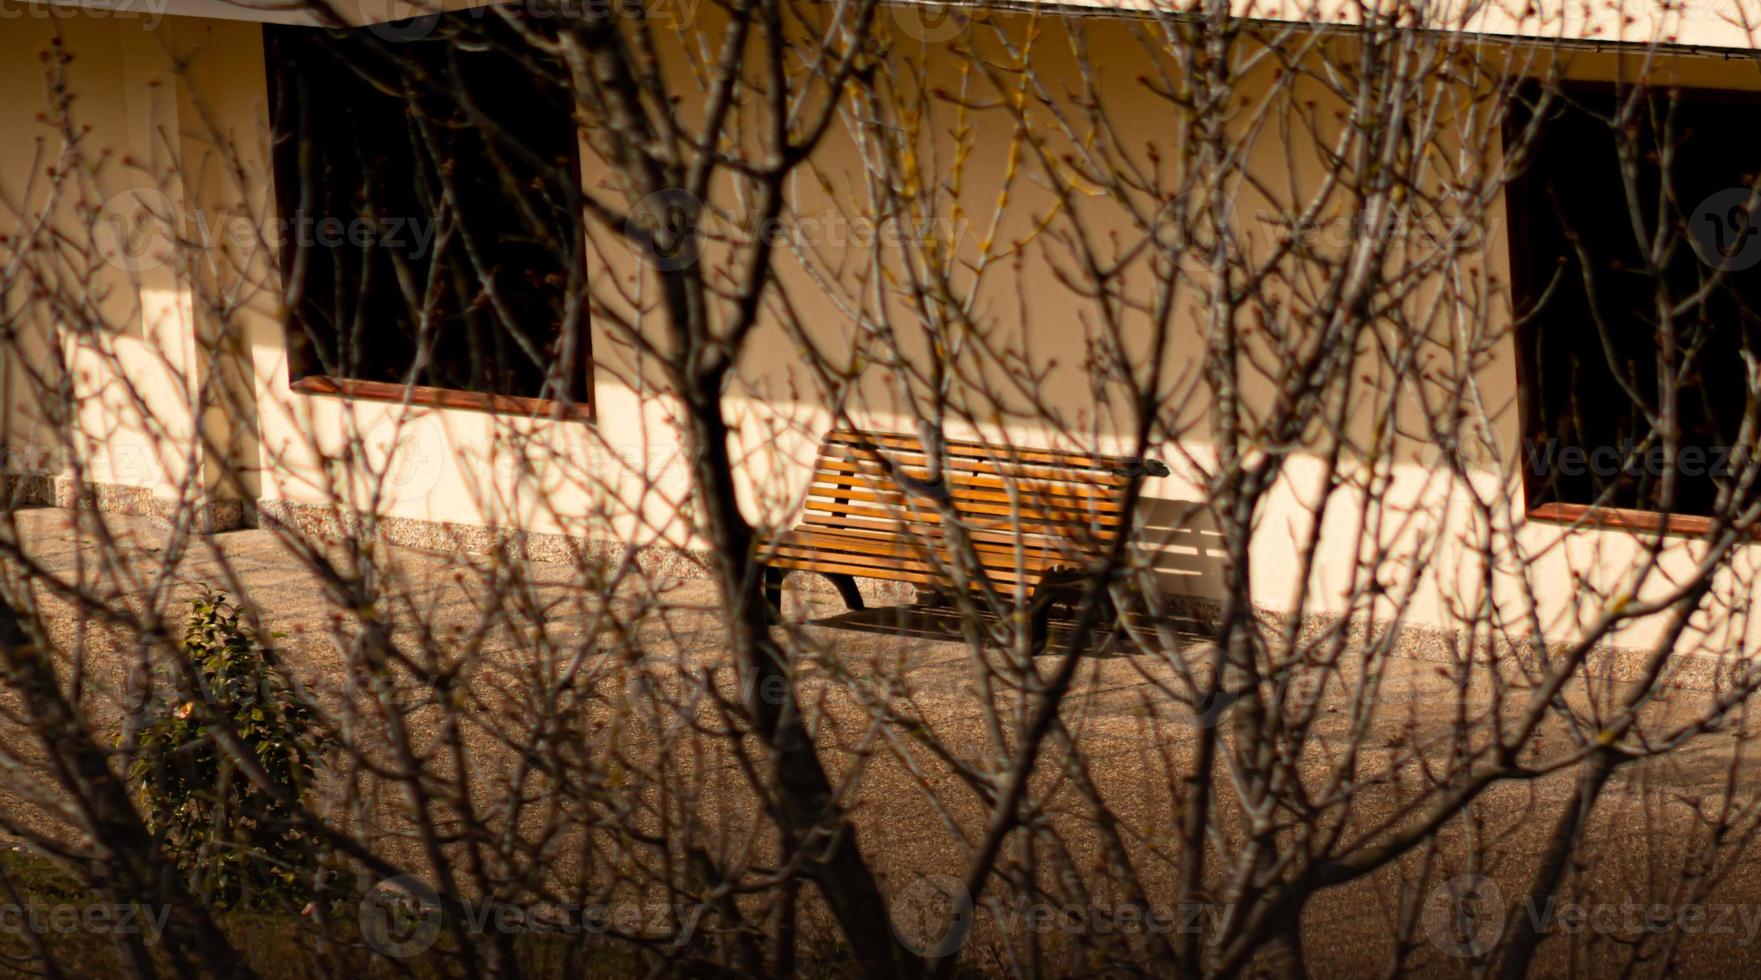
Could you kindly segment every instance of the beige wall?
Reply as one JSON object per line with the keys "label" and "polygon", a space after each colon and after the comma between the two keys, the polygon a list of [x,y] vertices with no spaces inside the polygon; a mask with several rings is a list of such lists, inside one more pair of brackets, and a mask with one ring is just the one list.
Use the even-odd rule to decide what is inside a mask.
{"label": "beige wall", "polygon": [[[70,319],[15,291],[8,308],[25,323],[19,349],[8,351],[6,442],[13,468],[81,462],[98,481],[159,489],[178,483],[186,474],[190,431],[191,310],[173,271],[153,258],[163,242],[117,240],[115,252],[100,254],[88,248],[53,246],[53,229],[62,229],[73,242],[91,241],[83,214],[96,214],[102,223],[118,213],[147,210],[159,215],[180,208],[185,188],[175,179],[162,179],[164,159],[179,152],[175,89],[150,84],[162,56],[140,18],[20,20],[0,34],[0,83],[10,95],[0,110],[0,172],[4,174],[5,224],[13,235],[35,233],[44,246],[32,253],[40,278],[83,286],[115,330],[74,337],[52,325]],[[68,88],[82,95],[71,103],[72,126],[86,128],[85,145],[108,150],[108,159],[93,173],[70,178],[55,188],[49,176],[62,142],[47,111],[50,98],[45,56],[58,33],[72,58],[65,66]],[[33,399],[21,371],[33,369],[50,382],[63,370],[82,397],[76,419]],[[136,366],[124,379],[108,368],[118,358]]]}
{"label": "beige wall", "polygon": [[[261,240],[221,234],[205,267],[97,268],[118,333],[69,335],[48,310],[28,309],[38,343],[8,352],[6,444],[10,450],[71,444],[98,481],[146,488],[163,498],[202,492],[270,501],[371,507],[386,516],[532,529],[633,542],[690,539],[676,506],[686,490],[670,408],[653,369],[601,325],[595,328],[597,423],[537,421],[298,394],[290,391],[273,266]],[[0,35],[0,92],[43,92],[38,52],[58,26],[71,50],[79,116],[111,158],[83,195],[96,206],[131,188],[150,186],[184,215],[184,232],[273,222],[264,140],[266,102],[259,28],[247,22],[173,19],[156,31],[124,18],[9,24]],[[1513,357],[1507,343],[1477,377],[1506,466],[1490,462],[1464,485],[1434,467],[1424,445],[1403,454],[1382,502],[1420,516],[1386,537],[1406,543],[1425,565],[1415,618],[1446,625],[1478,605],[1477,531],[1466,504],[1470,490],[1496,502],[1500,522],[1521,513]],[[776,523],[788,522],[819,432],[829,420],[823,387],[798,354],[796,339],[773,318],[756,335],[728,395],[752,515]],[[1114,449],[1117,421],[1099,413],[1081,368],[1086,352],[1084,301],[1058,284],[1056,251],[1041,244],[993,272],[973,305],[996,345],[1050,368],[1041,393],[1072,430],[1095,432],[1094,449]],[[1336,606],[1363,535],[1352,494],[1337,496],[1323,518],[1322,555],[1311,581],[1295,578],[1296,545],[1307,529],[1320,461],[1298,455],[1263,514],[1255,544],[1254,586],[1261,603],[1287,609],[1301,587],[1322,607]],[[1550,636],[1569,637],[1579,616],[1573,576],[1616,581],[1642,544],[1631,535],[1529,524],[1496,577],[1496,600],[1513,623],[1522,617],[1525,578],[1542,586],[1541,622]],[[863,173],[849,140],[840,134],[815,159],[824,187],[802,180],[794,208],[821,230],[807,250],[860,300],[860,270],[839,266],[839,235],[858,235]],[[1177,475],[1153,483],[1147,513],[1172,545],[1160,561],[1171,591],[1206,594],[1217,566],[1190,504],[1203,496],[1164,446]],[[1011,168],[1010,125],[1000,112],[967,118],[978,136],[963,169],[959,195],[973,226],[948,225],[971,256]],[[37,118],[41,101],[13,95],[0,108],[0,188],[19,213],[0,216],[11,227],[38,207],[27,178],[54,137]],[[1116,21],[1091,27],[1111,55],[1102,67],[1120,121],[1148,135],[1165,130],[1167,112],[1133,84],[1143,58]],[[779,289],[822,350],[846,349],[853,331],[844,309],[793,253],[784,258]],[[60,347],[92,398],[74,420],[44,419],[16,373],[48,356]],[[876,427],[899,427],[906,415],[883,371],[870,369],[847,403],[852,415]],[[1006,421],[1023,403],[1000,386],[997,399],[966,396],[973,416],[1002,419],[976,434],[1034,443],[1048,440],[1044,425]],[[1683,56],[1667,63],[1682,83],[1761,87],[1752,66]],[[641,268],[600,230],[592,273],[644,296]],[[1020,181],[1010,185],[1015,217],[996,240],[1029,240],[1050,199]],[[224,319],[196,308],[180,280],[207,276],[201,295],[227,295],[235,306]],[[1582,53],[1569,66],[1575,76],[1608,77],[1622,68],[1614,55]],[[349,433],[364,433],[370,457],[352,472],[334,464]],[[1199,336],[1179,331],[1167,356],[1175,369],[1196,359]],[[1487,271],[1507,282],[1501,227],[1483,260]],[[1257,150],[1268,175],[1288,174],[1280,147],[1268,141]],[[1299,185],[1320,180],[1320,163],[1304,158],[1289,177]],[[168,51],[190,56],[191,74],[180,81],[169,71]],[[1674,541],[1667,560],[1677,568],[1693,560],[1694,545]],[[210,362],[198,338],[226,338],[227,356]],[[360,473],[390,470],[377,501]],[[652,331],[659,326],[640,302],[628,312]],[[953,58],[938,59],[940,78],[955,81]],[[1046,66],[1070,56],[1048,42]],[[1206,448],[1196,437],[1181,448],[1202,458]],[[192,445],[196,403],[205,439]],[[75,221],[66,200],[56,220]]]}

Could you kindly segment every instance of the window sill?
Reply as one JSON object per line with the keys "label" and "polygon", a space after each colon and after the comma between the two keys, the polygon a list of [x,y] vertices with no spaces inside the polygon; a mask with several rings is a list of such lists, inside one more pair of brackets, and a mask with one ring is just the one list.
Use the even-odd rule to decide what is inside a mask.
{"label": "window sill", "polygon": [[294,381],[290,386],[295,393],[336,396],[349,399],[390,402],[539,418],[593,422],[592,404],[576,403],[569,407],[560,401],[370,381],[352,380],[314,374]]}
{"label": "window sill", "polygon": [[1531,507],[1526,514],[1531,519],[1551,522],[1581,524],[1602,528],[1654,532],[1686,536],[1703,536],[1714,527],[1714,520],[1703,516],[1671,514],[1577,504],[1547,503]]}

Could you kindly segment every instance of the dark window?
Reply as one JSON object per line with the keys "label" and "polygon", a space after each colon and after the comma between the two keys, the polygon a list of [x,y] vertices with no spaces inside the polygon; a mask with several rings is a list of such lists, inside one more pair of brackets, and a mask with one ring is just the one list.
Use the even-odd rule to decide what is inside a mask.
{"label": "dark window", "polygon": [[589,371],[585,314],[571,309],[570,296],[579,292],[583,239],[579,218],[579,162],[572,108],[561,66],[538,52],[493,11],[478,9],[445,16],[419,40],[388,41],[366,29],[341,32],[308,28],[266,27],[275,138],[273,161],[282,228],[281,264],[290,286],[289,365],[295,381],[356,382],[352,389],[402,390],[404,384],[492,396],[587,400]]}
{"label": "dark window", "polygon": [[[1530,504],[1581,504],[1693,515],[1711,515],[1720,489],[1733,481],[1732,453],[1748,402],[1746,357],[1761,343],[1761,267],[1746,262],[1761,247],[1741,203],[1761,167],[1761,129],[1754,124],[1761,102],[1719,93],[1650,94],[1626,129],[1634,165],[1631,184],[1623,178],[1614,120],[1618,94],[1610,87],[1569,88],[1549,112],[1529,165],[1508,195],[1513,279],[1519,315],[1527,317],[1518,333],[1526,488]],[[1655,273],[1648,268],[1645,251],[1660,222],[1671,245]],[[1674,351],[1665,342],[1658,298],[1680,307],[1673,317]],[[1730,259],[1718,260],[1693,241],[1696,223]],[[1666,499],[1664,475],[1677,474],[1673,499]],[[1664,425],[1672,399],[1675,425]]]}

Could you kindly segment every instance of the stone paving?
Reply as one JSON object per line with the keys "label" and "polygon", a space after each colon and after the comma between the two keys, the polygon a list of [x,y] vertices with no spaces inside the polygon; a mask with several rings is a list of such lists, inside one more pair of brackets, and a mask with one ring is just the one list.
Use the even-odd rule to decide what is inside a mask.
{"label": "stone paving", "polygon": [[[107,547],[69,511],[46,508],[16,514],[20,538],[41,571],[34,586],[62,655],[85,657],[83,701],[98,727],[118,724],[130,643],[54,598],[40,575],[97,582],[106,556],[114,556],[127,584],[108,586],[134,605],[174,611],[199,582],[229,586],[259,611],[307,683],[342,682],[335,600],[271,531],[241,529],[198,542],[164,578],[167,535],[144,519],[107,517],[118,546]],[[1146,883],[1153,895],[1171,879],[1168,855],[1146,857],[1178,824],[1181,766],[1192,757],[1197,732],[1188,709],[1171,703],[1152,681],[1173,675],[1166,657],[1128,653],[1087,659],[1064,717],[1096,788],[1130,835],[1141,835]],[[895,704],[963,760],[982,763],[986,738],[965,644],[950,641],[932,616],[915,616],[903,631],[885,609],[847,616],[831,595],[796,589],[786,610],[814,648],[835,653],[837,664],[871,694],[890,691]],[[1628,770],[1597,808],[1589,835],[1584,872],[1606,895],[1644,902],[1671,900],[1644,887],[1648,857],[1666,870],[1697,822],[1688,800],[1716,793],[1741,741],[1723,733],[1693,743],[1669,759]],[[928,767],[922,781],[887,752],[873,754],[854,794],[861,845],[894,891],[930,874],[959,873],[961,855],[945,820],[975,834],[985,815],[976,798],[939,767]],[[525,640],[506,622],[470,635],[482,622],[481,558],[388,548],[411,613],[447,642],[480,642],[484,667],[477,679],[487,709],[516,719]],[[1388,874],[1327,892],[1314,901],[1304,921],[1315,976],[1381,976],[1389,966],[1388,923],[1399,911]],[[1521,893],[1538,847],[1573,786],[1571,771],[1490,791],[1481,807],[1490,874],[1508,898]],[[1419,744],[1449,730],[1457,705],[1456,690],[1434,662],[1403,658],[1390,666],[1383,722],[1369,731],[1366,767],[1386,765],[1398,743]],[[649,655],[701,666],[726,661],[708,580],[666,582],[667,616],[642,626],[640,640]],[[811,669],[802,680],[802,699],[822,729],[828,766],[844,773],[872,730],[847,686]],[[522,564],[547,634],[560,645],[585,641],[597,622],[594,603],[580,599],[579,570],[566,564]],[[1761,937],[1735,920],[1729,932],[1701,928],[1684,937],[1682,975],[1761,976]],[[1761,871],[1740,860],[1710,901],[1747,914],[1761,931]],[[1050,810],[1075,854],[1090,853],[1094,842],[1081,813],[1054,798]],[[493,718],[469,745],[492,790],[508,754],[495,744]],[[53,835],[58,826],[26,804],[0,779],[0,802],[24,823]],[[1658,705],[1659,720],[1689,717],[1708,694],[1681,689]],[[1323,712],[1324,748],[1337,751],[1350,738],[1347,712]],[[1320,780],[1329,769],[1325,753],[1316,749],[1298,762],[1305,779]],[[720,819],[743,822],[750,799],[716,799]],[[1566,970],[1566,942],[1553,942],[1542,960],[1543,973]],[[1459,862],[1466,845],[1458,827],[1444,834],[1444,856]],[[1461,963],[1426,952],[1427,969],[1456,971]],[[1368,793],[1359,811],[1366,822],[1387,806]],[[28,733],[15,729],[0,736],[28,756]],[[982,944],[995,926],[983,911],[972,942]],[[1746,761],[1736,766],[1746,788],[1754,778]],[[389,793],[378,804],[393,813],[402,804]],[[418,706],[405,719],[419,729],[425,716]],[[393,847],[399,831],[388,825],[383,838]]]}

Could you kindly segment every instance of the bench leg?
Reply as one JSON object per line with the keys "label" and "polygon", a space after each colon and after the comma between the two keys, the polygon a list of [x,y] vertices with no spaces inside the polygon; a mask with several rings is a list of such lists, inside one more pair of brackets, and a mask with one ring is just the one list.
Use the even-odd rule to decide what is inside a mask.
{"label": "bench leg", "polygon": [[1030,653],[1035,656],[1043,652],[1048,642],[1049,620],[1052,609],[1058,600],[1066,597],[1067,587],[1049,580],[1042,580],[1032,596],[1029,607]]}
{"label": "bench leg", "polygon": [[1120,608],[1113,598],[1111,589],[1102,590],[1101,600],[1102,601],[1100,624],[1107,627],[1116,628],[1122,625],[1122,616]]}
{"label": "bench leg", "polygon": [[[1062,600],[1074,613],[1083,593],[1084,581],[1080,576],[1066,578],[1043,578],[1036,588],[1030,603],[1030,648],[1035,655],[1041,653],[1048,642],[1049,621],[1052,608]],[[1109,592],[1102,592],[1099,624],[1116,626],[1119,619],[1119,611]]]}
{"label": "bench leg", "polygon": [[778,624],[782,622],[781,606],[783,581],[789,570],[767,566],[763,570],[763,580],[762,587],[764,600],[773,622]]}
{"label": "bench leg", "polygon": [[835,587],[849,610],[861,610],[865,608],[865,602],[852,575],[841,573],[824,573],[824,575]]}

